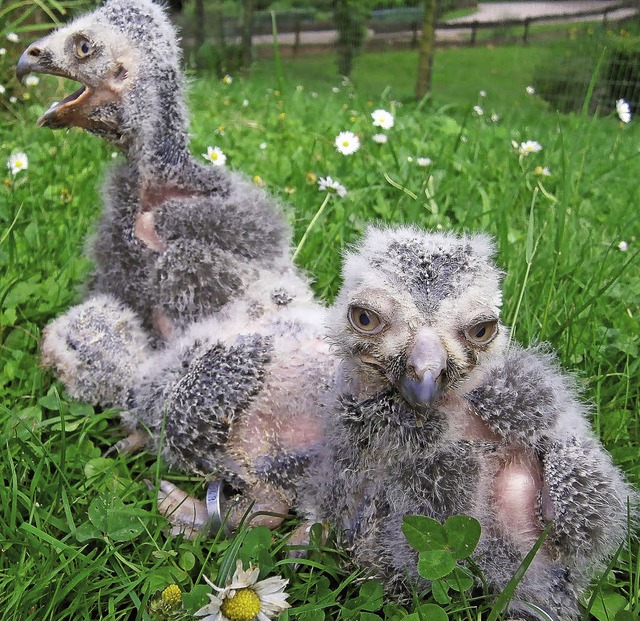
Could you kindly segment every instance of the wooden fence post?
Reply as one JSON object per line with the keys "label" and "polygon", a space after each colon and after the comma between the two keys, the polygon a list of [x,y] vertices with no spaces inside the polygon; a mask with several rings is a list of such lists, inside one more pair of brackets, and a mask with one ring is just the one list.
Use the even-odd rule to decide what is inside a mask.
{"label": "wooden fence post", "polygon": [[293,54],[297,56],[300,46],[300,40],[301,20],[300,15],[296,15],[294,22],[294,39]]}
{"label": "wooden fence post", "polygon": [[528,39],[530,22],[530,18],[525,18],[524,23],[524,27],[523,42],[525,45],[528,44]]}
{"label": "wooden fence post", "polygon": [[478,23],[477,21],[473,21],[472,24],[471,38],[470,42],[471,46],[475,46],[477,37]]}

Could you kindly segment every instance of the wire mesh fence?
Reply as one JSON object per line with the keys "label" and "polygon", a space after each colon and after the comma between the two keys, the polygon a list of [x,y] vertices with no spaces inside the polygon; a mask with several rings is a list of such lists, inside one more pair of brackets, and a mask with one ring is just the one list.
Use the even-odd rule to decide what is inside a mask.
{"label": "wire mesh fence", "polygon": [[[476,0],[442,0],[438,3],[437,44],[467,45],[511,43],[525,45],[534,41],[548,47],[548,58],[540,64],[535,74],[535,86],[538,94],[561,112],[581,110],[587,100],[588,108],[608,110],[610,103],[622,98],[628,101],[633,111],[640,109],[640,29],[637,16],[640,0],[613,2],[574,2],[571,11],[579,16],[562,14],[562,2],[550,3],[560,10],[552,21],[561,27],[542,26],[550,21],[544,14],[523,18],[510,17],[507,10],[499,20],[481,20],[475,17]],[[281,55],[314,54],[336,54],[336,72],[348,74],[357,55],[362,52],[417,48],[420,39],[423,16],[423,0],[382,0],[374,4],[352,0],[317,0],[299,8],[272,11],[273,4],[265,1],[263,10],[245,11],[252,3],[191,0],[180,17],[188,62],[197,68],[213,68],[220,74],[237,71],[248,60],[274,54],[274,38]],[[573,24],[571,20],[582,19],[584,24]],[[250,52],[245,49],[248,40],[251,47]]]}
{"label": "wire mesh fence", "polygon": [[570,28],[568,40],[560,42],[549,42],[546,60],[540,63],[534,77],[534,85],[538,94],[560,112],[577,112],[583,110],[609,112],[618,100],[623,99],[629,104],[632,112],[640,111],[640,21],[635,18],[615,24],[577,26]]}

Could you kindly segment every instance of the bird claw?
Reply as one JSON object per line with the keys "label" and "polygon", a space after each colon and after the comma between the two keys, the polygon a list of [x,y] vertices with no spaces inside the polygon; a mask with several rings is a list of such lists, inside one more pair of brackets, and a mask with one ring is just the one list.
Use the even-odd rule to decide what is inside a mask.
{"label": "bird claw", "polygon": [[188,539],[194,539],[205,530],[209,517],[205,503],[191,496],[170,482],[162,480],[159,486],[157,498],[158,512],[165,516],[171,525],[170,534],[176,536],[181,534]]}
{"label": "bird claw", "polygon": [[128,435],[128,436],[122,439],[105,451],[103,457],[108,457],[116,454],[125,455],[131,455],[141,450],[146,446],[148,438],[148,434],[143,431],[137,430]]}

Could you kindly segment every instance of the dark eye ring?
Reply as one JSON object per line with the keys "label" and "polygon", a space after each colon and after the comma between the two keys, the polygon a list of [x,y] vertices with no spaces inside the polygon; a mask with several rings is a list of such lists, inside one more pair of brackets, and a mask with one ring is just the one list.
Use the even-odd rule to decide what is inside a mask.
{"label": "dark eye ring", "polygon": [[489,320],[480,322],[464,330],[465,338],[475,345],[485,345],[489,343],[494,339],[498,332],[498,324],[497,320]]}
{"label": "dark eye ring", "polygon": [[361,333],[368,334],[375,334],[381,331],[385,325],[377,314],[369,309],[357,306],[353,306],[349,308],[348,317],[350,323],[354,329]]}

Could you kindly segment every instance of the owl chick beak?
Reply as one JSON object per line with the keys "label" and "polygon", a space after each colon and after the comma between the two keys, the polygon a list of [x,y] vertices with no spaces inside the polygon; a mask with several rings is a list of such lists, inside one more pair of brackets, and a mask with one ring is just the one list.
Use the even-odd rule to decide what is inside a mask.
{"label": "owl chick beak", "polygon": [[408,354],[406,373],[396,381],[396,385],[407,402],[413,407],[418,407],[428,405],[434,402],[440,394],[447,363],[447,353],[437,333],[432,328],[422,327],[417,333]]}

